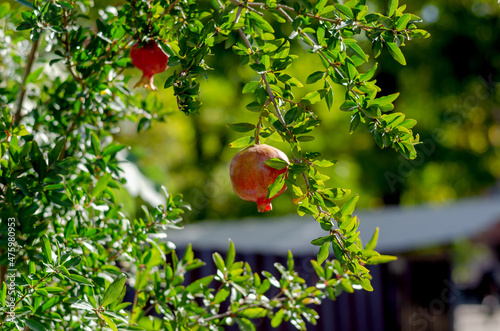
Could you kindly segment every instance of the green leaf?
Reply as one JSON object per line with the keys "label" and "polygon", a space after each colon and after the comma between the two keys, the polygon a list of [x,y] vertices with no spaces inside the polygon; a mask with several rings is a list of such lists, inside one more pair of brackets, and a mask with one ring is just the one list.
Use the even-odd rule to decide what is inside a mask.
{"label": "green leaf", "polygon": [[324,159],[323,160],[319,160],[313,161],[313,164],[320,167],[330,167],[335,165],[338,161],[332,161]]}
{"label": "green leaf", "polygon": [[355,208],[356,205],[359,199],[359,195],[357,194],[348,201],[342,206],[340,211],[343,216],[349,216],[354,212]]}
{"label": "green leaf", "polygon": [[393,94],[378,98],[374,100],[373,99],[372,105],[379,106],[389,105],[390,104],[396,100],[399,95],[399,93],[395,93]]}
{"label": "green leaf", "polygon": [[235,320],[238,326],[240,331],[256,331],[256,329],[254,325],[251,321],[246,318],[235,318]]}
{"label": "green leaf", "polygon": [[186,292],[191,294],[195,294],[200,292],[207,288],[208,288],[209,284],[213,281],[214,277],[213,275],[209,275],[209,276],[204,277],[190,283],[185,289]]}
{"label": "green leaf", "polygon": [[216,266],[218,270],[224,271],[226,267],[223,259],[221,255],[217,252],[216,252],[212,254],[213,259]]}
{"label": "green leaf", "polygon": [[246,105],[246,109],[253,112],[258,112],[262,109],[263,105],[256,101],[254,101]]}
{"label": "green leaf", "polygon": [[357,218],[355,217],[348,217],[347,219],[343,219],[343,220],[341,223],[339,220],[339,228],[343,230],[347,233],[350,233],[353,229],[356,223],[357,222],[355,222]]}
{"label": "green leaf", "polygon": [[242,93],[252,93],[256,91],[259,86],[261,86],[261,83],[258,81],[250,81],[252,82],[248,82],[243,88]]}
{"label": "green leaf", "polygon": [[396,23],[396,29],[398,30],[402,30],[406,28],[406,26],[410,20],[411,16],[410,14],[405,14],[399,18]]}
{"label": "green leaf", "polygon": [[360,122],[360,116],[358,111],[351,116],[349,132],[350,134],[354,133],[354,132],[358,126]]}
{"label": "green leaf", "polygon": [[235,247],[233,242],[231,241],[233,240],[229,240],[229,246],[226,255],[225,266],[226,264],[227,268],[230,268],[234,262],[235,258]]}
{"label": "green leaf", "polygon": [[366,81],[368,81],[372,79],[375,74],[378,67],[378,63],[375,63],[373,67],[365,73],[360,76],[361,80]]}
{"label": "green leaf", "polygon": [[353,53],[357,55],[366,62],[368,61],[368,57],[367,56],[362,49],[357,43],[353,42],[347,43],[346,41],[347,46],[353,51]]}
{"label": "green leaf", "polygon": [[57,142],[54,147],[49,153],[49,164],[51,165],[56,161],[57,161],[66,143],[66,138],[60,138]]}
{"label": "green leaf", "polygon": [[62,288],[58,287],[44,287],[43,289],[49,293],[58,293],[66,291]]}
{"label": "green leaf", "polygon": [[367,250],[374,250],[376,246],[378,239],[379,234],[379,230],[378,226],[375,230],[375,231],[371,238],[365,246],[364,249]]}
{"label": "green leaf", "polygon": [[33,6],[31,2],[24,0],[14,0],[18,3],[27,7],[31,9],[33,9]]}
{"label": "green leaf", "polygon": [[344,258],[344,253],[343,251],[337,242],[333,242],[332,247],[332,248],[334,252],[335,258],[339,260],[339,262],[343,265],[345,265],[346,262]]}
{"label": "green leaf", "polygon": [[354,19],[354,15],[351,9],[348,7],[344,5],[340,4],[336,4],[334,5],[337,10],[342,13],[350,19]]}
{"label": "green leaf", "polygon": [[96,184],[92,192],[92,195],[95,197],[99,197],[103,191],[107,188],[109,183],[111,179],[111,174],[107,173],[105,175],[100,178],[99,179]]}
{"label": "green leaf", "polygon": [[317,263],[320,265],[327,259],[329,255],[330,243],[331,242],[324,242],[320,247],[317,257]]}
{"label": "green leaf", "polygon": [[95,285],[91,281],[84,277],[80,275],[74,274],[70,274],[66,276],[71,279],[73,279],[72,280],[81,284],[90,286],[94,286]]}
{"label": "green leaf", "polygon": [[410,129],[414,127],[417,123],[417,121],[413,119],[405,119],[404,121],[400,123],[400,126],[405,128]]}
{"label": "green leaf", "polygon": [[321,237],[320,237],[311,241],[311,245],[312,244],[316,246],[320,246],[324,244],[324,243],[331,242],[335,240],[335,235],[327,235],[329,236]]}
{"label": "green leaf", "polygon": [[100,142],[98,136],[94,133],[96,132],[91,132],[91,148],[93,155],[97,156],[98,154],[99,156],[100,148]]}
{"label": "green leaf", "polygon": [[36,70],[31,72],[28,76],[26,80],[26,84],[31,83],[33,83],[37,81],[39,77],[43,70],[43,67],[41,67]]}
{"label": "green leaf", "polygon": [[114,144],[109,144],[111,145],[107,145],[102,151],[101,155],[104,156],[115,154],[119,152],[127,147],[126,145]]}
{"label": "green leaf", "polygon": [[271,321],[271,325],[273,328],[277,328],[282,323],[284,315],[284,311],[285,310],[281,309],[272,317]]}
{"label": "green leaf", "polygon": [[43,249],[44,255],[47,259],[48,263],[51,264],[53,263],[52,256],[52,251],[50,242],[46,236],[44,235],[42,238],[43,245]]}
{"label": "green leaf", "polygon": [[230,291],[228,288],[224,287],[220,289],[215,296],[213,302],[212,300],[212,304],[218,304],[223,302],[226,300],[230,293]]}
{"label": "green leaf", "polygon": [[233,124],[227,124],[226,126],[230,129],[237,132],[247,132],[252,130],[255,129],[255,125],[250,123],[237,123]]}
{"label": "green leaf", "polygon": [[307,94],[302,98],[302,102],[305,104],[314,104],[320,101],[321,101],[321,95],[319,91],[314,91]]}
{"label": "green leaf", "polygon": [[311,84],[315,83],[321,79],[322,79],[325,73],[324,71],[317,71],[311,74],[307,77],[306,82],[307,84]]}
{"label": "green leaf", "polygon": [[260,74],[266,72],[266,69],[264,65],[260,63],[253,63],[249,65],[253,70]]}
{"label": "green leaf", "polygon": [[325,277],[325,271],[323,267],[319,265],[319,263],[317,261],[313,260],[311,260],[311,265],[315,271],[318,276],[318,277],[323,278]]}
{"label": "green leaf", "polygon": [[386,123],[388,128],[394,128],[403,122],[405,118],[405,115],[402,113],[391,113],[393,114],[383,115],[382,114],[382,118]]}
{"label": "green leaf", "polygon": [[72,308],[85,310],[92,311],[94,310],[94,308],[89,302],[79,299],[77,299],[71,306]]}
{"label": "green leaf", "polygon": [[24,324],[28,326],[31,330],[38,331],[44,331],[49,330],[45,328],[45,326],[38,322],[34,320],[30,319],[26,319],[24,322]]}
{"label": "green leaf", "polygon": [[305,135],[303,136],[299,136],[298,135],[297,140],[303,142],[307,142],[315,140],[315,137],[313,136]]}
{"label": "green leaf", "polygon": [[284,187],[285,183],[285,173],[281,174],[276,178],[275,182],[270,185],[269,184],[268,191],[266,197],[267,199],[275,197],[281,190]]}
{"label": "green leaf", "polygon": [[287,261],[288,271],[292,272],[294,268],[295,264],[295,262],[291,250],[288,250],[287,255]]}
{"label": "green leaf", "polygon": [[127,278],[125,274],[123,273],[122,273],[111,283],[105,292],[102,300],[101,307],[105,307],[114,302],[118,299],[121,293],[124,289],[125,283]]}
{"label": "green leaf", "polygon": [[229,147],[234,148],[241,148],[246,147],[252,144],[254,144],[253,143],[255,139],[254,137],[249,136],[247,137],[243,137],[238,139],[234,141],[229,144]]}
{"label": "green leaf", "polygon": [[247,318],[253,319],[258,318],[265,317],[267,313],[267,310],[263,308],[259,307],[255,307],[251,308],[248,308],[243,311],[240,315]]}
{"label": "green leaf", "polygon": [[13,131],[12,132],[13,135],[21,136],[25,136],[30,134],[29,133],[24,124],[14,127]]}
{"label": "green leaf", "polygon": [[334,102],[334,95],[333,88],[330,86],[328,89],[327,93],[325,97],[325,101],[327,105],[329,111],[330,110],[331,110],[333,106]]}
{"label": "green leaf", "polygon": [[262,17],[256,13],[252,11],[248,11],[247,14],[248,15],[255,21],[256,25],[264,30],[264,31],[274,33],[274,31],[272,27],[269,22],[268,22]]}
{"label": "green leaf", "polygon": [[402,52],[398,46],[397,47],[396,43],[391,42],[387,42],[386,45],[388,46],[388,50],[392,57],[398,62],[403,65],[406,65],[406,61],[404,56]]}
{"label": "green leaf", "polygon": [[355,110],[356,109],[359,107],[357,103],[354,101],[350,100],[346,100],[340,107],[341,112],[342,111],[346,111],[346,112]]}
{"label": "green leaf", "polygon": [[390,17],[393,16],[397,8],[398,8],[399,2],[398,0],[390,0],[389,3],[388,10],[388,14],[386,15]]}
{"label": "green leaf", "polygon": [[284,116],[285,122],[288,125],[295,121],[299,114],[299,112],[298,107],[291,107],[285,114],[285,118]]}
{"label": "green leaf", "polygon": [[270,167],[274,169],[281,170],[287,167],[288,167],[289,163],[286,161],[280,158],[275,157],[265,161],[265,164]]}
{"label": "green leaf", "polygon": [[362,277],[358,279],[358,280],[360,284],[365,290],[370,292],[373,291],[373,288],[371,284],[370,283],[369,279]]}
{"label": "green leaf", "polygon": [[372,53],[373,51],[374,58],[376,58],[381,54],[382,46],[382,42],[380,38],[377,38],[372,44]]}
{"label": "green leaf", "polygon": [[323,26],[319,26],[316,31],[316,35],[317,37],[318,43],[320,46],[324,46],[326,45],[325,40],[325,28]]}
{"label": "green leaf", "polygon": [[2,282],[2,288],[0,294],[0,303],[3,305],[1,306],[5,306],[5,303],[7,291],[7,286],[5,282]]}
{"label": "green leaf", "polygon": [[409,32],[410,37],[415,38],[421,38],[423,39],[428,38],[430,37],[430,33],[424,30],[420,29],[414,29]]}
{"label": "green leaf", "polygon": [[113,331],[118,331],[118,329],[116,325],[113,321],[112,319],[107,316],[103,314],[100,315],[100,316]]}
{"label": "green leaf", "polygon": [[376,257],[370,258],[368,259],[368,263],[372,265],[387,263],[398,259],[397,258],[396,256],[384,255],[379,256],[381,257]]}

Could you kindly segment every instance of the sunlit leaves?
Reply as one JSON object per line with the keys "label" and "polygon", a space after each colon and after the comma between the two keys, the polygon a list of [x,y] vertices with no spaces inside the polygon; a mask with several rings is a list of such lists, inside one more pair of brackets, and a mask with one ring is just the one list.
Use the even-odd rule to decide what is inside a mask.
{"label": "sunlit leaves", "polygon": [[[19,213],[30,276],[19,280],[23,285],[16,288],[20,308],[34,313],[23,318],[21,327],[45,330],[50,321],[52,329],[68,329],[70,319],[59,318],[79,310],[81,324],[92,329],[107,327],[115,331],[127,324],[150,329],[195,329],[203,322],[207,328],[221,328],[234,323],[244,330],[255,330],[252,319],[268,316],[274,328],[286,321],[304,330],[307,322],[314,323],[318,315],[306,305],[319,303],[326,297],[334,299],[343,291],[352,292],[360,287],[372,291],[366,264],[384,263],[395,258],[374,252],[378,230],[363,249],[357,229],[360,221],[354,213],[358,195],[351,196],[351,190],[331,186],[326,168],[335,166],[336,161],[326,159],[315,150],[316,127],[320,125],[322,107],[349,112],[351,133],[359,126],[366,126],[380,147],[391,147],[409,159],[416,156],[412,129],[417,122],[393,110],[398,93],[377,98],[376,64],[366,72],[363,63],[387,50],[398,63],[406,64],[402,48],[408,39],[429,37],[428,33],[414,25],[421,19],[393,0],[389,2],[387,14],[370,13],[362,0],[330,5],[324,0],[296,2],[283,13],[275,1],[266,1],[266,6],[240,7],[236,5],[205,7],[186,1],[167,6],[157,1],[125,1],[121,7],[109,6],[101,11],[93,29],[88,27],[82,11],[86,5],[76,6],[66,1],[33,2],[34,10],[25,10],[16,16],[17,31],[29,30],[31,41],[44,37],[45,52],[51,52],[50,65],[56,69],[49,80],[45,67],[36,66],[26,75],[25,84],[36,86],[42,95],[28,98],[36,105],[22,108],[21,115],[30,117],[19,122],[12,110],[5,107],[0,117],[0,173],[4,188],[5,208]],[[146,42],[151,39],[157,40],[168,55],[170,69],[165,74],[164,92],[173,94],[174,107],[189,115],[203,108],[199,97],[203,79],[210,79],[209,63],[223,47],[239,56],[241,67],[248,66],[248,80],[238,90],[248,98],[246,109],[255,113],[255,121],[239,118],[239,109],[235,109],[233,123],[226,128],[244,134],[228,145],[240,149],[256,143],[256,139],[289,143],[290,164],[280,159],[266,161],[268,168],[289,170],[268,187],[268,197],[273,197],[286,186],[294,195],[298,214],[313,217],[325,233],[311,243],[319,246],[318,258],[310,263],[322,282],[312,286],[296,272],[292,253],[288,254],[287,267],[276,263],[276,276],[269,272],[254,273],[248,264],[238,260],[234,244],[230,242],[227,253],[214,253],[215,274],[192,280],[187,273],[204,265],[189,245],[180,259],[173,243],[166,240],[168,230],[179,229],[183,213],[190,208],[179,195],[164,193],[164,203],[137,212],[137,219],[128,217],[116,196],[124,182],[122,161],[116,158],[127,146],[112,142],[122,120],[136,121],[139,135],[159,121],[165,121],[173,105],[162,105],[154,92],[129,90],[130,46],[137,42]],[[318,60],[318,67],[304,77],[297,77],[291,66],[298,58],[289,40],[296,39]],[[126,277],[124,271],[131,277],[133,302],[124,302]],[[5,3],[0,8],[0,18],[17,15]],[[364,33],[373,46],[370,52],[355,34]],[[293,34],[285,39],[275,29],[281,24]],[[15,93],[8,92],[5,104],[17,104]],[[143,318],[148,310],[161,314],[165,318]],[[294,296],[271,296],[271,287]],[[6,30],[8,37],[23,39],[22,33]],[[6,302],[6,290],[3,284],[0,302]],[[333,94],[340,85],[345,93]],[[15,77],[16,86],[23,77]],[[122,311],[130,305],[131,313]]]}
{"label": "sunlit leaves", "polygon": [[406,60],[402,52],[396,43],[391,42],[387,42],[386,44],[389,52],[394,59],[398,62],[403,65],[406,65]]}

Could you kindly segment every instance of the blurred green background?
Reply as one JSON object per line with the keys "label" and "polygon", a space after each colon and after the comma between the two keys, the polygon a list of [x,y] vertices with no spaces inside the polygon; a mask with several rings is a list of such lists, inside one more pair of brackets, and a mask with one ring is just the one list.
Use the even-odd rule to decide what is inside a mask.
{"label": "blurred green background", "polygon": [[[323,121],[313,142],[303,143],[303,147],[322,151],[328,158],[341,160],[336,166],[327,170],[333,185],[350,189],[361,195],[359,206],[365,208],[394,204],[443,203],[464,197],[480,195],[496,188],[500,174],[500,74],[500,9],[496,1],[442,0],[438,1],[406,1],[409,12],[415,13],[425,20],[419,25],[431,33],[431,38],[411,41],[403,50],[407,59],[407,66],[398,65],[385,51],[381,54],[377,80],[383,95],[402,92],[395,104],[396,109],[419,121],[416,130],[424,144],[418,146],[419,157],[412,161],[406,160],[391,150],[380,150],[370,135],[360,126],[355,134],[348,135],[350,114],[338,111],[338,107],[343,101],[344,90],[339,86],[335,94],[336,108],[329,112],[324,103],[314,105],[314,110]],[[178,111],[170,89],[157,92],[172,114],[164,124],[157,124],[145,134],[135,135],[135,125],[125,124],[117,139],[132,146],[131,157],[145,175],[159,185],[165,185],[171,192],[182,192],[193,207],[193,212],[186,216],[190,220],[237,218],[257,214],[254,204],[241,200],[232,192],[228,174],[229,162],[237,151],[228,147],[228,143],[242,136],[226,128],[225,124],[240,122],[257,123],[258,115],[245,109],[245,105],[251,101],[251,95],[240,94],[245,83],[257,77],[251,69],[239,65],[237,57],[221,46],[208,60],[208,64],[214,69],[207,82],[202,82],[201,100],[203,104],[200,114],[188,118]],[[322,67],[318,57],[304,51],[300,44],[294,43],[293,49],[300,57],[291,68],[292,74],[304,83],[307,76]],[[261,217],[282,215],[294,212],[295,207],[285,195],[273,201],[274,211]],[[293,92],[299,97],[321,86],[307,85]],[[368,2],[372,10],[384,10],[384,1]],[[287,27],[277,25],[275,29],[287,35],[291,32]],[[285,144],[270,142],[290,155]],[[169,73],[155,77],[159,86]],[[362,43],[370,54],[369,43],[361,37]]]}
{"label": "blurred green background", "polygon": [[[369,208],[395,204],[442,203],[465,197],[484,194],[498,187],[500,172],[500,9],[496,0],[440,0],[436,1],[399,1],[408,6],[407,10],[425,19],[419,26],[431,32],[431,38],[410,41],[403,49],[408,66],[402,67],[383,50],[376,78],[383,94],[402,93],[395,103],[396,110],[419,121],[414,130],[424,143],[418,147],[419,157],[409,162],[390,149],[380,150],[361,125],[353,135],[348,134],[350,114],[338,111],[338,107],[343,101],[344,89],[339,86],[335,94],[336,107],[329,112],[324,103],[316,104],[313,109],[324,122],[316,133],[316,141],[303,143],[303,147],[321,151],[327,158],[338,159],[339,163],[325,172],[331,177],[331,185],[350,189],[361,196],[359,207]],[[242,135],[229,130],[225,125],[230,123],[258,121],[258,115],[245,109],[252,96],[240,93],[244,84],[257,77],[251,68],[240,66],[237,56],[220,45],[206,61],[213,69],[208,80],[202,82],[200,99],[203,103],[200,114],[188,117],[177,110],[172,90],[160,88],[156,95],[171,114],[165,123],[157,123],[145,132],[137,134],[137,123],[125,122],[116,139],[132,146],[128,157],[159,189],[162,184],[171,192],[182,192],[194,210],[185,216],[188,222],[206,219],[230,219],[258,214],[254,203],[240,200],[232,191],[228,175],[229,162],[238,150],[229,148],[228,144]],[[303,84],[309,74],[322,68],[318,57],[308,53],[294,40],[293,51],[300,56],[290,69]],[[273,201],[274,211],[260,216],[271,217],[293,213],[296,206],[290,201],[288,192]],[[124,189],[119,194],[130,216],[141,213],[142,198],[132,198]],[[119,5],[122,1],[96,1],[90,17],[96,19],[108,5]],[[387,1],[367,1],[371,10],[384,11]],[[307,85],[293,92],[299,97],[321,86]],[[161,87],[172,68],[155,77],[156,85]],[[288,26],[275,24],[275,30],[286,36],[292,32]],[[269,143],[291,155],[286,145],[275,141]],[[360,42],[370,55],[369,42],[361,35]],[[140,70],[130,69],[137,79],[130,82],[134,85],[141,75]],[[20,5],[9,0],[14,8]]]}

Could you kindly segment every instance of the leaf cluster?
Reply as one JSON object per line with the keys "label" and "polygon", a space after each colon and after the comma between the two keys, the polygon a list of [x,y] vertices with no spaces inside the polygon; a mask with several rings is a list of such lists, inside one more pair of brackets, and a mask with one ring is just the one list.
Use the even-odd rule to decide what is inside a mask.
{"label": "leaf cluster", "polygon": [[[371,290],[369,270],[364,266],[392,260],[374,251],[378,232],[364,247],[359,238],[358,219],[353,214],[358,195],[342,205],[338,202],[351,194],[349,189],[329,187],[321,168],[334,166],[336,161],[323,159],[319,152],[306,151],[301,144],[315,140],[314,131],[321,123],[314,106],[324,99],[329,109],[334,105],[333,84],[346,88],[341,111],[351,112],[351,133],[363,122],[380,147],[392,147],[408,158],[414,158],[417,140],[410,129],[417,123],[400,113],[389,113],[398,94],[380,97],[374,78],[377,66],[364,73],[360,68],[369,58],[355,37],[364,32],[373,45],[375,58],[384,45],[397,62],[405,64],[400,48],[406,40],[428,36],[414,25],[419,19],[392,0],[387,14],[369,13],[365,1],[357,0],[331,5],[326,1],[267,2],[129,1],[120,7],[107,7],[95,22],[89,22],[90,1],[34,1],[29,9],[15,14],[6,4],[0,5],[0,19],[5,42],[1,44],[11,76],[1,73],[0,121],[0,220],[1,264],[17,270],[12,292],[2,270],[0,297],[0,325],[4,330],[30,328],[34,330],[74,329],[79,330],[218,330],[235,323],[243,330],[255,330],[252,319],[268,316],[274,328],[287,321],[302,330],[319,318],[310,306],[357,289]],[[308,285],[295,269],[291,252],[286,266],[275,264],[278,278],[269,271],[253,272],[247,262],[235,261],[235,248],[231,242],[225,260],[218,252],[213,255],[216,273],[186,284],[186,273],[205,265],[188,247],[181,259],[173,244],[166,239],[170,229],[179,229],[183,213],[191,208],[179,195],[170,194],[163,187],[165,203],[154,208],[143,207],[142,217],[132,219],[125,214],[116,195],[125,183],[120,158],[127,147],[113,141],[122,119],[136,122],[140,133],[156,121],[164,121],[168,115],[154,94],[141,95],[129,89],[132,67],[128,52],[131,46],[155,39],[170,57],[165,89],[171,87],[179,110],[190,115],[200,110],[200,78],[208,79],[207,59],[220,45],[240,56],[240,64],[252,68],[256,78],[244,85],[242,93],[251,93],[255,99],[245,107],[256,114],[256,123],[233,123],[227,127],[247,135],[230,144],[237,149],[263,140],[287,142],[293,155],[287,178],[283,175],[269,187],[269,197],[286,185],[294,192],[298,215],[312,215],[328,234],[311,242],[319,247],[317,258],[311,262],[320,282]],[[305,85],[318,84],[322,86],[299,99],[294,93],[304,86],[288,69],[298,57],[292,51],[296,40],[300,40],[314,56],[318,56],[324,68],[310,74]],[[15,245],[8,237],[7,219],[15,219]],[[282,25],[291,29],[291,36],[283,37],[275,31]],[[7,317],[11,300],[16,304],[14,321]],[[267,165],[280,169],[287,165],[274,158]],[[30,39],[32,52],[17,52]],[[15,258],[2,253],[15,251]],[[153,310],[163,318],[153,317]],[[129,292],[133,299],[125,300]]]}

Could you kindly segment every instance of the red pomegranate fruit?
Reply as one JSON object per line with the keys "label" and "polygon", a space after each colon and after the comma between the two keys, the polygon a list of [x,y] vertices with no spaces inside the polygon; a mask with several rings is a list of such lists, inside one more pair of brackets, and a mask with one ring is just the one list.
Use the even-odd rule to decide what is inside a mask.
{"label": "red pomegranate fruit", "polygon": [[272,168],[265,164],[265,161],[274,158],[279,158],[289,163],[287,156],[281,151],[271,146],[264,144],[260,144],[247,147],[237,153],[233,159],[230,166],[230,177],[233,189],[238,196],[244,200],[256,202],[259,212],[266,212],[272,210],[271,200],[279,196],[286,190],[286,185],[274,196],[266,199],[269,185],[275,182],[279,175],[288,171],[288,166],[280,170]]}
{"label": "red pomegranate fruit", "polygon": [[153,83],[153,75],[165,71],[168,67],[168,55],[159,47],[155,41],[151,40],[150,42],[140,47],[139,43],[137,43],[131,48],[130,55],[132,63],[134,66],[143,72],[143,76],[134,87],[143,86],[148,89],[157,90]]}

